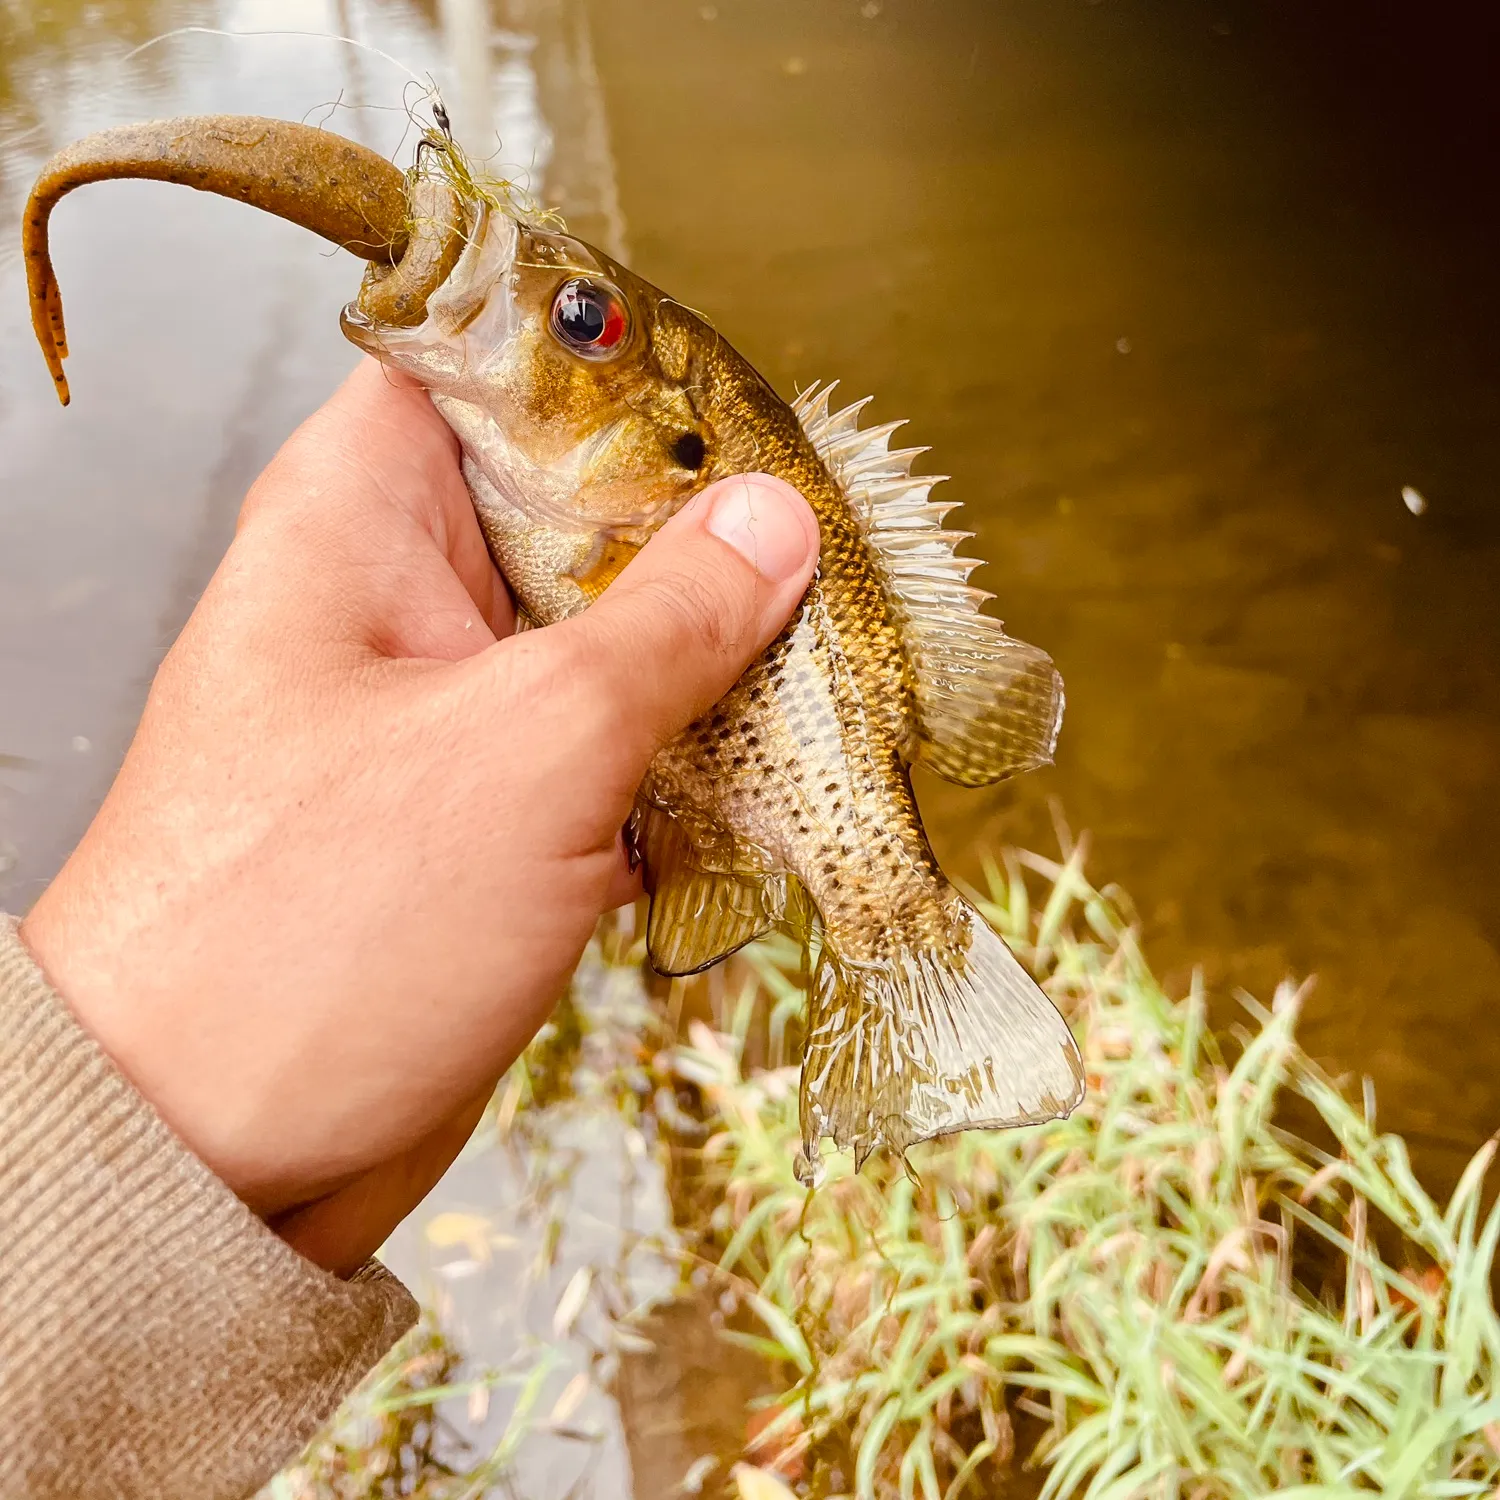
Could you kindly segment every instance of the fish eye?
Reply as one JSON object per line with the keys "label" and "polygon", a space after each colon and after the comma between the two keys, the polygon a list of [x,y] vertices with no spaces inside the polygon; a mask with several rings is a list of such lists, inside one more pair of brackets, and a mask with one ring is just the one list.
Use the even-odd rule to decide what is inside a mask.
{"label": "fish eye", "polygon": [[555,295],[551,316],[551,325],[554,336],[569,350],[586,358],[605,359],[617,353],[624,342],[629,325],[625,302],[621,294],[611,285],[584,278],[574,278],[564,283]]}

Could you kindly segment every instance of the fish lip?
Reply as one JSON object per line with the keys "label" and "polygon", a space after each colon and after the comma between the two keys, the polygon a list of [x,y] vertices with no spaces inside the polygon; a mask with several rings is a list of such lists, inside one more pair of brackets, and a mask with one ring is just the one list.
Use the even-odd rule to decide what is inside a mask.
{"label": "fish lip", "polygon": [[340,328],[346,338],[364,352],[378,357],[388,352],[379,324],[360,309],[356,302],[351,301],[345,305],[340,314]]}
{"label": "fish lip", "polygon": [[500,294],[511,304],[513,279],[520,240],[520,226],[511,215],[480,201],[475,207],[467,244],[449,276],[429,295],[425,319],[414,326],[382,322],[362,310],[356,301],[347,302],[340,315],[340,328],[349,340],[365,352],[383,358],[398,355],[405,348],[417,348],[462,337],[464,329],[482,313],[491,297]]}

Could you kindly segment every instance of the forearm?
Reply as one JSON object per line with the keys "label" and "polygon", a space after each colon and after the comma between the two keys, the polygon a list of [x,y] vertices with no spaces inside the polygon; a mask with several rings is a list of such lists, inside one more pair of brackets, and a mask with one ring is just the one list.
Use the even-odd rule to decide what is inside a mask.
{"label": "forearm", "polygon": [[405,1289],[373,1262],[346,1282],[317,1269],[271,1232],[178,1141],[75,1021],[32,962],[8,917],[0,916],[0,1448],[9,1482],[36,1500],[105,1496],[215,1500],[247,1495],[297,1452],[345,1394],[416,1317]]}

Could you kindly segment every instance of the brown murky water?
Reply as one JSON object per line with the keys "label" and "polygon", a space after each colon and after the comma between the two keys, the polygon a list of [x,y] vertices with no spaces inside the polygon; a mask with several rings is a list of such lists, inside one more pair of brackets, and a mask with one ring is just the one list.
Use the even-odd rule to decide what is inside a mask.
{"label": "brown murky water", "polygon": [[[1304,1033],[1315,1052],[1375,1076],[1385,1121],[1414,1132],[1420,1160],[1441,1180],[1500,1119],[1497,842],[1500,826],[1500,392],[1494,220],[1476,225],[1389,160],[1390,134],[1315,97],[1228,13],[1203,6],[996,4],[599,6],[596,27],[615,146],[640,269],[714,316],[780,386],[837,375],[928,444],[992,567],[978,574],[1017,633],[1052,649],[1068,682],[1069,712],[1055,769],[989,796],[924,786],[941,853],[977,875],[974,851],[1005,838],[1050,841],[1045,799],[1093,834],[1095,875],[1120,881],[1138,902],[1158,965],[1205,963],[1214,983],[1266,992],[1287,970],[1321,976]],[[1419,518],[1402,503],[1409,484],[1430,502]]]}
{"label": "brown murky water", "polygon": [[[1397,8],[1381,5],[1344,33],[1337,5],[1309,33],[1288,7],[1130,0],[540,0],[420,4],[114,0],[103,5],[0,6],[0,207],[10,221],[39,159],[79,130],[149,114],[235,108],[297,117],[342,97],[335,126],[395,150],[404,74],[378,57],[296,37],[179,38],[122,64],[127,48],[175,25],[344,32],[442,81],[461,132],[530,167],[585,232],[625,246],[638,270],[709,313],[782,389],[834,375],[928,444],[992,567],[980,573],[1015,632],[1054,651],[1071,700],[1056,768],[993,795],[921,787],[940,852],[959,873],[977,875],[979,850],[1006,839],[1050,843],[1049,798],[1094,839],[1093,870],[1133,893],[1158,967],[1264,992],[1286,971],[1320,975],[1304,1033],[1314,1052],[1376,1079],[1384,1123],[1407,1130],[1435,1187],[1500,1120],[1500,603],[1500,294],[1491,112],[1460,104],[1492,75],[1494,28],[1433,11],[1423,51],[1384,37]],[[333,318],[359,272],[289,228],[171,188],[128,184],[91,189],[58,212],[56,238],[73,339],[74,408],[59,412],[28,333],[17,245],[0,235],[0,772],[0,903],[27,905],[85,824],[123,750],[153,668],[223,547],[242,491],[281,438],[353,361]]]}

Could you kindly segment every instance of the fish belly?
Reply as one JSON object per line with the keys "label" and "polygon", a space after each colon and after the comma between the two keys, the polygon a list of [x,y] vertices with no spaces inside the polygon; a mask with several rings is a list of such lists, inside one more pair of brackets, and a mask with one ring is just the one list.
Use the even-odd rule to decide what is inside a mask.
{"label": "fish belly", "polygon": [[464,458],[463,472],[486,543],[518,605],[538,624],[550,624],[580,613],[591,600],[577,580],[585,571],[598,545],[596,537],[584,532],[565,532],[544,525],[510,503],[471,457]]}

